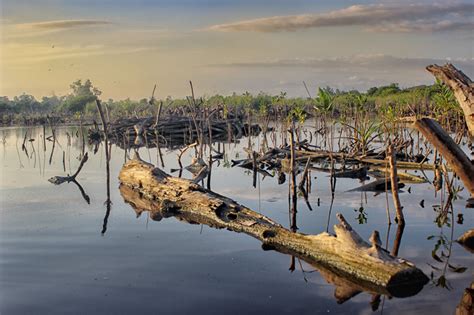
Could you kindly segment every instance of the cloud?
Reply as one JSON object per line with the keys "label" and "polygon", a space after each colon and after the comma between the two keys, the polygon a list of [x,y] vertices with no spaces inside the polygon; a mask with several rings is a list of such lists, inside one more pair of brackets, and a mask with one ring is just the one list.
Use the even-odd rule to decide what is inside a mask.
{"label": "cloud", "polygon": [[57,60],[84,58],[89,58],[93,56],[99,56],[106,55],[108,56],[138,53],[152,50],[152,47],[113,47],[113,50],[111,47],[102,45],[83,45],[61,46],[57,46],[53,48],[51,46],[42,44],[20,44],[8,44],[4,46],[4,60],[8,62],[9,65],[18,66],[18,65],[33,64]]}
{"label": "cloud", "polygon": [[268,61],[242,62],[222,64],[213,64],[208,66],[215,67],[229,67],[252,68],[308,68],[314,71],[351,72],[359,70],[367,70],[383,72],[403,70],[424,70],[427,65],[432,64],[443,64],[447,62],[452,62],[464,69],[473,70],[474,66],[474,59],[455,59],[447,58],[443,59],[439,58],[418,58],[398,57],[382,54],[374,54],[370,55],[357,55],[346,57],[322,58],[307,58],[281,59]]}
{"label": "cloud", "polygon": [[112,24],[111,22],[103,20],[84,20],[79,19],[75,20],[58,20],[48,21],[29,23],[16,24],[17,29],[33,29],[50,30],[65,29],[69,29],[88,26],[105,25]]}
{"label": "cloud", "polygon": [[113,24],[112,22],[103,20],[89,20],[76,19],[72,20],[57,20],[37,22],[27,23],[11,24],[7,23],[4,27],[6,31],[5,39],[16,39],[46,36],[66,31],[96,26],[101,26]]}
{"label": "cloud", "polygon": [[[329,86],[343,90],[349,90],[354,89],[363,91],[373,86],[378,86],[398,82],[405,87],[432,83],[434,79],[432,75],[425,70],[426,66],[432,64],[444,64],[449,61],[461,69],[472,78],[474,74],[474,58],[461,59],[445,58],[420,58],[398,57],[381,54],[359,55],[329,58],[306,58],[280,59],[264,61],[240,62],[208,65],[208,68],[225,69],[225,73],[241,74],[241,78],[254,78],[258,89],[273,93],[283,90],[287,91],[289,95],[305,95],[305,91],[301,82],[306,81],[311,92],[318,86]],[[282,86],[277,81],[283,80],[287,83]],[[265,84],[265,88],[261,88],[261,84]],[[250,88],[245,86],[244,90]]]}
{"label": "cloud", "polygon": [[458,3],[442,5],[437,4],[397,5],[376,4],[370,5],[355,5],[342,9],[320,14],[311,14],[284,16],[278,16],[256,19],[240,21],[234,23],[214,25],[207,29],[215,31],[237,31],[270,32],[296,31],[304,29],[324,27],[347,26],[360,26],[365,27],[372,31],[399,32],[420,31],[443,31],[466,30],[474,30],[474,23],[471,18],[474,7],[473,3]]}

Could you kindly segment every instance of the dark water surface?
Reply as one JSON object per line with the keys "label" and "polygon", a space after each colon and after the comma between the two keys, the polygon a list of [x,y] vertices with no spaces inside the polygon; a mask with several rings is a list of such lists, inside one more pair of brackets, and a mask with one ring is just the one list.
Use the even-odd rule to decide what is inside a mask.
{"label": "dark water surface", "polygon": [[[382,297],[377,310],[373,311],[371,294],[363,292],[339,305],[334,296],[335,287],[327,282],[312,266],[296,260],[294,272],[290,271],[291,257],[274,251],[262,251],[260,242],[246,235],[199,225],[190,225],[171,218],[153,222],[145,213],[139,217],[120,195],[117,176],[124,161],[124,151],[113,145],[111,163],[111,194],[112,206],[105,234],[101,234],[106,208],[105,153],[102,145],[95,155],[88,145],[89,159],[77,179],[91,200],[89,205],[73,182],[56,186],[46,181],[53,176],[76,172],[81,143],[74,127],[57,129],[58,142],[49,165],[52,141],[46,141],[47,149],[43,149],[42,128],[30,128],[28,137],[36,140],[26,144],[29,158],[21,148],[26,128],[0,128],[2,139],[0,157],[0,314],[142,314],[146,313],[247,314],[251,313],[338,314],[453,314],[464,290],[473,280],[474,261],[472,255],[457,243],[452,243],[449,264],[454,267],[467,267],[464,272],[455,272],[446,264],[447,258],[441,256],[442,247],[437,252],[444,262],[437,262],[431,255],[440,236],[448,244],[474,225],[474,210],[465,208],[466,191],[459,193],[460,198],[453,203],[454,219],[449,215],[449,225],[438,227],[435,221],[437,213],[432,206],[442,204],[444,196],[429,183],[408,185],[400,196],[407,222],[398,255],[413,262],[429,277],[433,271],[433,278],[418,295],[402,299]],[[380,231],[384,246],[389,232],[388,248],[392,248],[397,226],[387,227],[385,194],[346,192],[360,185],[357,179],[338,179],[333,211],[328,215],[331,198],[329,178],[326,173],[312,171],[313,182],[310,200],[314,210],[310,212],[300,199],[297,224],[300,232],[316,234],[326,230],[329,215],[330,231],[336,222],[336,213],[341,212],[365,240],[374,230]],[[222,160],[219,166],[215,163],[212,172],[212,189],[266,215],[285,226],[289,226],[287,183],[278,186],[276,178],[258,178],[257,188],[252,188],[252,174],[239,167],[231,168]],[[247,139],[242,139],[240,144],[225,144],[226,159],[244,158]],[[177,151],[163,150],[165,171],[178,167]],[[145,160],[157,164],[157,150],[141,148],[140,153]],[[362,205],[367,218],[366,224],[359,224],[359,209]],[[444,273],[447,280],[446,288],[436,284]],[[183,156],[183,165],[190,164],[191,150]],[[456,223],[459,213],[463,213],[464,223]],[[251,139],[257,147],[261,139],[255,137]],[[66,132],[73,136],[69,147]],[[191,174],[184,170],[183,177],[191,178]],[[63,151],[67,171],[63,172]],[[393,203],[390,195],[389,201],[393,217]],[[424,199],[424,209],[418,204]]]}

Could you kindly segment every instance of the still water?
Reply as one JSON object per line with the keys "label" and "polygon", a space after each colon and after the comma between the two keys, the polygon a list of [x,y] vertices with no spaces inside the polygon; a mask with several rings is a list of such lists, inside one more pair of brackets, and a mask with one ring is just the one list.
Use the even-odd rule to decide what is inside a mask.
{"label": "still water", "polygon": [[[473,281],[474,260],[470,253],[453,240],[474,226],[474,210],[465,208],[466,191],[461,192],[453,204],[454,214],[448,216],[449,223],[439,227],[436,223],[437,205],[441,205],[446,197],[429,183],[407,185],[400,196],[406,220],[399,256],[415,263],[431,280],[418,295],[402,299],[382,297],[378,303],[370,293],[363,292],[340,304],[335,297],[335,287],[305,262],[297,260],[291,269],[292,257],[273,251],[263,251],[260,242],[244,234],[184,223],[172,218],[154,222],[144,212],[140,217],[121,197],[117,177],[127,153],[113,145],[111,152],[111,210],[106,223],[106,197],[105,154],[103,145],[94,154],[94,148],[86,144],[89,159],[77,179],[91,203],[84,198],[76,184],[68,183],[56,186],[47,181],[51,176],[73,174],[78,166],[82,143],[75,126],[56,129],[57,141],[52,155],[52,141],[47,141],[45,151],[42,128],[3,128],[0,133],[0,314],[168,314],[172,313],[219,314],[283,313],[304,314],[453,314],[465,288]],[[303,200],[299,200],[297,223],[300,233],[317,234],[336,224],[336,213],[341,212],[363,239],[368,239],[373,230],[379,230],[384,245],[389,249],[393,246],[397,225],[387,226],[385,193],[375,196],[373,192],[347,192],[361,185],[357,179],[338,179],[333,208],[329,213],[331,199],[330,182],[328,174],[312,170],[312,190],[309,199],[314,211],[309,211]],[[229,160],[247,157],[243,149],[249,142],[245,137],[238,143],[220,144],[221,151],[225,148],[225,160],[213,164],[211,189],[267,216],[289,228],[288,197],[288,183],[279,186],[276,178],[258,176],[257,188],[252,187],[252,173],[242,168],[230,166]],[[178,168],[177,156],[180,151],[162,149],[165,172]],[[158,165],[157,149],[140,148],[139,152],[143,159]],[[446,248],[441,244],[436,252],[443,262],[436,261],[431,254],[438,242],[446,242]],[[190,149],[182,158],[184,166],[190,164],[192,153]],[[26,141],[27,154],[22,148],[25,132],[31,141]],[[251,141],[258,147],[262,138],[252,136]],[[440,284],[443,274],[447,281],[443,288]],[[183,177],[191,178],[192,174],[184,170]],[[388,196],[393,217],[392,199]],[[46,129],[46,138],[52,134]]]}

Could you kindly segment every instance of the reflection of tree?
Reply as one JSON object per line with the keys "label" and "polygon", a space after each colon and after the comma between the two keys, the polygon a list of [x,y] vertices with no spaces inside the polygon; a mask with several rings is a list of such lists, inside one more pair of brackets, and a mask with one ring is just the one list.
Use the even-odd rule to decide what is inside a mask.
{"label": "reflection of tree", "polygon": [[108,219],[111,211],[111,206],[112,204],[110,196],[110,157],[112,145],[111,143],[109,147],[108,134],[108,123],[105,117],[104,113],[102,109],[101,102],[96,98],[96,103],[101,119],[103,128],[104,140],[104,146],[106,161],[106,190],[107,198],[105,202],[106,208],[106,213],[104,217],[103,223],[103,227],[101,233],[103,236],[107,230]]}
{"label": "reflection of tree", "polygon": [[[432,270],[430,277],[432,282],[435,286],[450,290],[452,287],[446,276],[448,270],[455,273],[464,273],[468,268],[461,266],[455,266],[450,263],[454,238],[454,216],[453,201],[458,198],[457,194],[461,189],[460,187],[454,188],[453,183],[454,177],[450,180],[445,167],[444,169],[445,182],[448,194],[445,204],[437,205],[433,207],[434,211],[437,213],[435,221],[436,225],[440,228],[440,233],[437,235],[431,235],[426,239],[435,241],[434,247],[431,253],[432,258],[437,262],[434,264],[428,264],[431,266]],[[450,232],[449,236],[445,235],[442,230],[444,226],[450,228]]]}
{"label": "reflection of tree", "polygon": [[[404,285],[394,285],[382,286],[350,275],[340,270],[332,268],[306,256],[296,251],[290,246],[284,246],[278,243],[269,243],[263,242],[262,247],[265,250],[274,250],[291,256],[291,261],[290,270],[295,270],[297,261],[300,266],[306,282],[306,275],[315,271],[319,272],[324,279],[329,283],[335,286],[335,290],[334,295],[338,303],[343,303],[362,292],[366,292],[372,295],[371,303],[372,309],[378,309],[381,296],[396,297],[405,297],[417,294],[423,286],[423,282],[414,282]],[[224,228],[226,224],[199,213],[199,211],[181,211],[171,200],[161,200],[156,198],[150,199],[146,198],[141,192],[124,185],[120,185],[120,191],[126,203],[130,204],[135,211],[138,217],[144,212],[149,212],[149,217],[155,221],[160,221],[164,218],[173,217],[182,222],[186,222],[192,224],[204,224],[216,228]],[[227,227],[229,231],[243,232],[252,235],[254,234],[245,230],[258,224],[249,219],[244,220],[245,229]],[[270,229],[264,232],[262,237],[265,239],[271,239],[278,234]],[[222,220],[237,220],[228,214],[226,219],[225,212],[221,213],[219,209],[215,214],[223,218]],[[315,270],[311,271],[304,270],[301,261],[308,263]],[[375,246],[379,246],[379,240],[377,235],[375,242]]]}
{"label": "reflection of tree", "polygon": [[86,153],[83,157],[78,168],[74,174],[73,175],[61,176],[55,176],[49,179],[48,181],[56,185],[60,185],[66,182],[67,183],[73,182],[78,188],[82,196],[87,203],[90,204],[90,198],[87,194],[83,188],[76,179],[76,178],[82,169],[84,165],[88,160],[88,154]]}
{"label": "reflection of tree", "polygon": [[90,203],[90,198],[85,191],[81,185],[74,179],[72,182],[77,186],[80,191],[83,198],[89,205]]}

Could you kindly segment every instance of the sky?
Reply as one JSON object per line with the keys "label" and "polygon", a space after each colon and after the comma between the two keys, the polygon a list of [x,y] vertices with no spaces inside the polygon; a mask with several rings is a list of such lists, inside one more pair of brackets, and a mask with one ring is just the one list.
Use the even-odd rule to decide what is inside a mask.
{"label": "sky", "polygon": [[12,97],[24,93],[37,97],[68,94],[70,83],[78,79],[88,79],[103,92],[102,98],[122,99],[126,98],[139,99],[150,96],[153,86],[157,83],[157,98],[189,96],[189,80],[192,80],[196,94],[203,95],[241,93],[245,92],[279,94],[282,90],[292,96],[305,96],[304,80],[312,93],[319,87],[329,86],[343,90],[357,89],[363,91],[371,87],[396,82],[402,87],[433,83],[433,77],[424,69],[428,64],[452,62],[469,76],[474,77],[474,1],[414,1],[283,0],[11,0],[0,0],[0,96]]}

